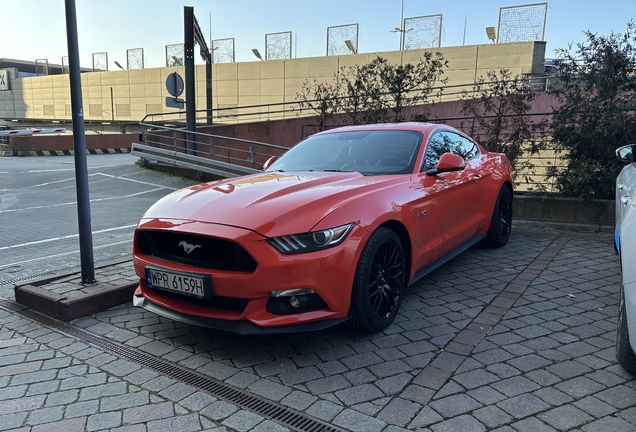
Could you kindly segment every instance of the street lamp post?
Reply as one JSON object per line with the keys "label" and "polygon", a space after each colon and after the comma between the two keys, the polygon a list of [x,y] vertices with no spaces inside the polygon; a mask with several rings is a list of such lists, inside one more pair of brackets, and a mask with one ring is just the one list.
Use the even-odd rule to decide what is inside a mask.
{"label": "street lamp post", "polygon": [[400,34],[400,50],[401,52],[404,48],[404,41],[406,32],[413,30],[413,28],[409,28],[407,29],[405,28],[404,15],[404,0],[402,0],[401,3],[401,10],[400,27],[396,27],[392,30],[389,31],[394,32],[399,32]]}

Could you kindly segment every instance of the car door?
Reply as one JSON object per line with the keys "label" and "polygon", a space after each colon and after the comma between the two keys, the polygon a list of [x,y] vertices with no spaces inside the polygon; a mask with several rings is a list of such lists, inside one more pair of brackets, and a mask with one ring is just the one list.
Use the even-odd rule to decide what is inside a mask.
{"label": "car door", "polygon": [[[471,238],[474,234],[481,219],[479,209],[483,192],[481,171],[479,167],[480,157],[479,148],[470,140],[458,134],[448,131],[439,131],[432,135],[427,145],[421,171],[417,176],[415,187],[420,191],[418,199],[412,204],[419,220],[416,248],[419,256],[418,268],[438,258]],[[433,176],[426,174],[427,170],[435,168],[440,157],[447,152],[457,154],[463,157],[466,163],[465,170],[442,173]]]}

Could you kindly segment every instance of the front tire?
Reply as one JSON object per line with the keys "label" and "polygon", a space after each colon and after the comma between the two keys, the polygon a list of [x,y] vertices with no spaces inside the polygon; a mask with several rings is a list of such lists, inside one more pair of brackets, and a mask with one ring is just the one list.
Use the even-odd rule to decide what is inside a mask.
{"label": "front tire", "polygon": [[621,292],[618,317],[615,353],[618,363],[626,370],[631,373],[636,374],[636,356],[631,347],[629,340],[629,335],[627,317],[626,313],[624,291],[621,286]]}
{"label": "front tire", "polygon": [[507,243],[511,233],[512,223],[512,192],[505,184],[500,190],[496,201],[491,220],[489,230],[486,237],[483,242],[486,246],[495,247],[502,247]]}
{"label": "front tire", "polygon": [[381,227],[372,234],[364,247],[357,266],[353,285],[351,305],[351,325],[356,328],[372,332],[378,332],[384,330],[393,322],[400,308],[406,281],[404,252],[400,241],[396,234],[388,228]]}

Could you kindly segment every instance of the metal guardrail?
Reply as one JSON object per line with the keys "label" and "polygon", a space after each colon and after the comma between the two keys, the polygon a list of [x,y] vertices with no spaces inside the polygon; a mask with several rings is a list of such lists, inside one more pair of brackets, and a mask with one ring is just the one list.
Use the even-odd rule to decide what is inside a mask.
{"label": "metal guardrail", "polygon": [[[233,124],[247,122],[274,120],[314,116],[315,112],[308,108],[302,109],[300,101],[285,102],[214,108],[212,111],[215,124]],[[432,87],[429,97],[430,101],[439,102],[456,100],[466,92],[473,92],[475,83],[457,84]],[[185,110],[176,112],[169,112],[148,114],[142,119],[142,123],[166,124],[170,122],[176,124],[185,123]],[[558,77],[551,75],[532,77],[526,79],[532,91],[536,93],[544,92],[558,81]],[[198,123],[205,123],[207,118],[207,110],[196,110],[196,118]],[[435,94],[441,91],[439,95]],[[420,90],[412,90],[415,92]]]}
{"label": "metal guardrail", "polygon": [[[147,161],[158,161],[168,165],[190,169],[224,177],[233,177],[258,172],[266,160],[273,156],[279,156],[289,148],[268,143],[199,132],[187,132],[185,128],[164,126],[146,123],[140,123],[142,143],[133,143],[130,153]],[[195,138],[195,151],[188,151],[188,134]]]}

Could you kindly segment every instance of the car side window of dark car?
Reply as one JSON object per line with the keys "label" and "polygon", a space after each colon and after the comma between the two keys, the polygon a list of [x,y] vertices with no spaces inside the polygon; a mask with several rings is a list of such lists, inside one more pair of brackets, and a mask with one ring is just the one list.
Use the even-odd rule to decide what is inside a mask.
{"label": "car side window of dark car", "polygon": [[427,145],[422,171],[424,171],[435,168],[441,156],[445,153],[451,153],[459,155],[467,161],[475,157],[479,154],[479,148],[474,142],[460,135],[450,132],[442,131],[434,134]]}

